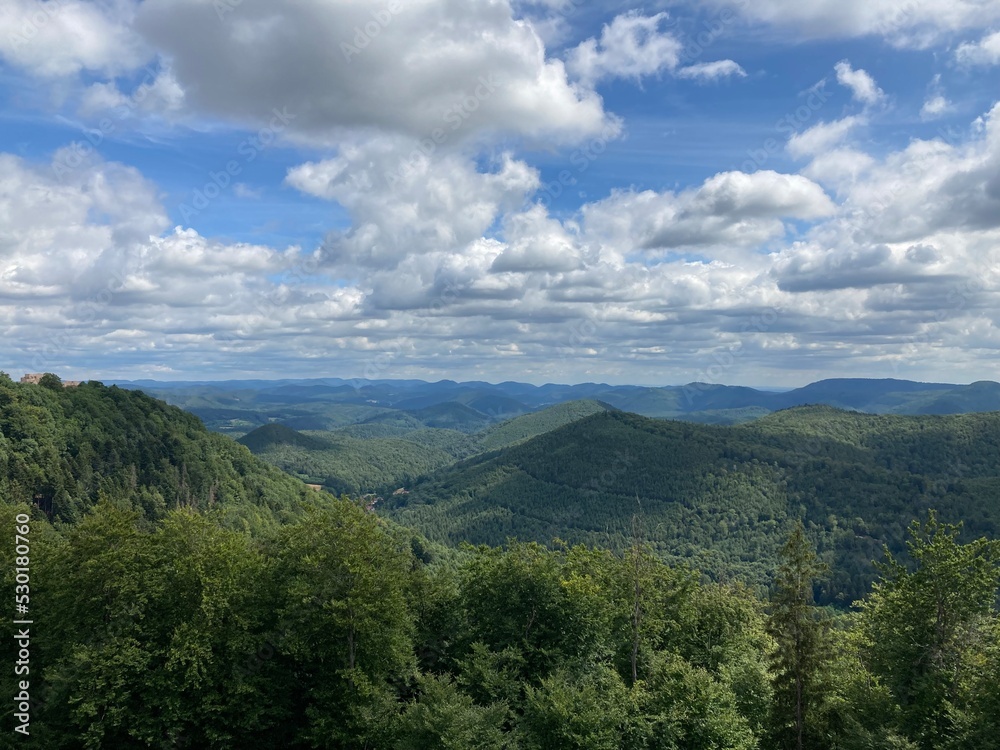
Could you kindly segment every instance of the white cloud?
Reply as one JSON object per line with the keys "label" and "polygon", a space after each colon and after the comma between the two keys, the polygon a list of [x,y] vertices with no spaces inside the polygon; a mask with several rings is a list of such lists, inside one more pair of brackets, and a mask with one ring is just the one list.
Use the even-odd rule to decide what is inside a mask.
{"label": "white cloud", "polygon": [[981,130],[966,141],[947,143],[941,140],[914,140],[904,149],[889,156],[872,172],[871,177],[852,191],[848,201],[852,208],[868,218],[863,229],[878,241],[889,242],[917,241],[936,232],[993,230],[1000,226],[1000,105],[996,105],[983,119]]}
{"label": "white cloud", "polygon": [[896,46],[924,48],[948,38],[953,33],[990,25],[1000,21],[1000,4],[992,0],[811,0],[805,3],[798,0],[711,0],[715,6],[732,8],[747,19],[784,31],[795,40],[878,36]]}
{"label": "white cloud", "polygon": [[781,237],[785,234],[784,218],[811,220],[831,215],[836,209],[821,187],[804,177],[763,170],[751,174],[732,172],[718,174],[699,186],[680,193],[620,193],[585,209],[587,226],[617,238],[619,242],[633,242],[644,248],[671,250],[716,247],[726,256]]}
{"label": "white cloud", "polygon": [[866,164],[843,181],[839,205],[804,175],[723,173],[680,192],[620,192],[584,207],[579,216],[560,221],[529,201],[539,175],[516,159],[500,159],[486,171],[458,152],[419,153],[389,188],[384,176],[416,142],[386,137],[359,142],[331,159],[300,166],[288,178],[291,185],[345,205],[354,223],[317,253],[215,241],[189,229],[166,230],[154,187],[131,169],[95,161],[61,176],[6,154],[0,164],[0,331],[26,369],[51,369],[73,377],[107,371],[109,360],[129,373],[168,366],[182,372],[316,373],[336,360],[338,372],[375,377],[450,376],[544,380],[690,381],[704,375],[719,350],[742,353],[725,378],[747,382],[762,376],[802,379],[802,354],[828,374],[851,370],[890,375],[886,358],[928,374],[997,359],[1000,343],[995,297],[1000,285],[999,108],[985,117],[979,133],[954,142],[920,141],[878,160],[839,144],[812,162],[806,172],[827,171],[852,159]]}
{"label": "white cloud", "polygon": [[800,133],[796,133],[790,137],[787,146],[787,150],[793,157],[800,158],[810,156],[814,157],[820,155],[841,143],[852,130],[866,124],[866,119],[859,116],[849,116],[836,121],[820,123]]}
{"label": "white cloud", "polygon": [[429,153],[415,140],[385,137],[343,148],[338,158],[304,164],[290,171],[286,182],[303,192],[340,203],[350,213],[354,223],[350,231],[329,241],[331,257],[348,267],[393,267],[409,254],[457,250],[483,236],[501,214],[518,208],[539,184],[538,173],[523,162],[503,156],[493,172],[479,172],[473,159],[458,153]]}
{"label": "white cloud", "polygon": [[40,0],[5,0],[0,5],[0,58],[35,75],[47,77],[71,76],[84,71],[113,75],[131,70],[140,65],[151,55],[149,50],[130,26],[135,7],[131,0],[65,0],[44,2]]}
{"label": "white cloud", "polygon": [[260,199],[264,191],[259,188],[254,188],[242,182],[238,182],[233,185],[233,191],[235,196],[242,199],[255,200]]}
{"label": "white cloud", "polygon": [[877,85],[872,76],[862,69],[855,70],[847,60],[843,60],[835,65],[837,79],[840,84],[851,90],[854,99],[866,105],[873,105],[884,99],[884,93]]}
{"label": "white cloud", "polygon": [[679,69],[676,74],[679,78],[685,78],[706,81],[714,81],[731,76],[746,77],[746,71],[735,62],[727,59],[712,62],[698,63]]}
{"label": "white cloud", "polygon": [[313,0],[277,5],[269,0],[244,0],[220,20],[213,4],[199,0],[145,0],[137,14],[136,27],[170,61],[172,72],[194,111],[240,122],[269,122],[273,109],[286,110],[294,116],[289,135],[334,145],[346,132],[372,128],[417,137],[432,137],[438,132],[451,142],[493,132],[570,142],[600,133],[611,122],[595,92],[569,82],[562,61],[547,59],[544,45],[529,23],[515,19],[506,0],[483,3],[444,3],[439,0],[413,0],[381,6]]}
{"label": "white cloud", "polygon": [[976,43],[964,43],[959,46],[955,54],[956,60],[961,64],[971,66],[987,66],[1000,64],[1000,30],[984,37]]}
{"label": "white cloud", "polygon": [[169,69],[147,73],[146,81],[141,82],[128,96],[121,92],[115,82],[94,83],[84,91],[81,97],[79,110],[82,115],[88,117],[100,116],[115,109],[120,116],[150,114],[168,117],[180,113],[184,105],[185,96],[183,90]]}
{"label": "white cloud", "polygon": [[946,97],[940,94],[936,94],[929,97],[924,103],[921,109],[921,118],[925,120],[929,120],[937,118],[949,112],[953,107]]}
{"label": "white cloud", "polygon": [[875,164],[875,160],[866,153],[847,147],[840,147],[817,153],[808,166],[802,171],[803,175],[821,184],[831,186],[841,192],[853,184]]}
{"label": "white cloud", "polygon": [[571,74],[588,85],[609,78],[629,78],[636,79],[666,71],[673,71],[678,65],[682,44],[671,32],[660,31],[660,26],[669,17],[665,12],[645,17],[635,10],[615,18],[603,27],[600,39],[590,38],[571,50],[567,58],[567,68]]}
{"label": "white cloud", "polygon": [[490,268],[495,272],[527,272],[538,271],[567,272],[583,267],[576,238],[570,235],[561,223],[547,216],[545,210],[539,205],[523,213],[513,215],[507,220],[504,230],[504,235],[507,242],[503,251],[496,257]]}

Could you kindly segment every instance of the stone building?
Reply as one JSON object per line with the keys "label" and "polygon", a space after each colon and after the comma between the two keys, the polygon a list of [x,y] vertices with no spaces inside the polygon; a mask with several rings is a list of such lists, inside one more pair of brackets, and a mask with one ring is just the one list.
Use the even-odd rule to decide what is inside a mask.
{"label": "stone building", "polygon": [[[39,384],[45,373],[30,373],[25,375],[20,379],[20,383],[25,384],[31,384],[35,385]],[[76,387],[81,385],[82,381],[61,381],[64,388],[71,387]]]}

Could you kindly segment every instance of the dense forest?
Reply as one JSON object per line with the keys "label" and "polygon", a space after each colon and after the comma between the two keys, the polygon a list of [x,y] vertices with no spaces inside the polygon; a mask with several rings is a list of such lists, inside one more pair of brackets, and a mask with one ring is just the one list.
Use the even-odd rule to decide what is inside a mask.
{"label": "dense forest", "polygon": [[827,407],[800,407],[775,413],[746,425],[719,427],[645,418],[622,412],[601,412],[505,449],[461,461],[410,487],[408,495],[387,499],[385,515],[442,543],[456,545],[465,541],[499,546],[509,538],[546,543],[554,538],[622,551],[630,542],[633,516],[638,515],[656,554],[664,560],[697,568],[718,580],[740,579],[764,589],[774,574],[778,549],[794,523],[801,520],[832,572],[820,591],[821,602],[844,606],[868,592],[876,573],[872,560],[880,557],[884,543],[896,554],[903,553],[906,528],[912,519],[934,507],[948,523],[965,522],[966,539],[984,534],[997,539],[1000,524],[1000,417],[998,413],[916,417],[860,414]]}
{"label": "dense forest", "polygon": [[[471,748],[739,750],[806,747],[869,750],[988,749],[1000,746],[1000,624],[995,607],[1000,550],[995,542],[958,543],[955,531],[931,518],[911,528],[909,563],[889,558],[872,593],[850,614],[831,615],[813,605],[813,589],[823,574],[800,530],[789,538],[771,599],[762,602],[739,584],[702,583],[695,572],[661,563],[638,540],[622,554],[581,546],[548,549],[534,544],[471,548],[452,558],[435,558],[419,541],[346,499],[315,502],[300,519],[254,537],[186,507],[173,510],[151,525],[137,510],[101,502],[75,523],[53,528],[37,507],[0,506],[3,524],[13,529],[17,512],[33,513],[32,747],[59,748]],[[9,545],[2,546],[6,590],[13,590],[14,559]],[[0,680],[6,695],[17,694],[11,669]],[[5,637],[8,664],[17,659],[14,637]]]}
{"label": "dense forest", "polygon": [[114,501],[126,498],[153,521],[163,516],[167,510],[178,506],[216,510],[232,525],[246,529],[274,523],[295,514],[309,490],[295,479],[254,459],[250,452],[226,437],[208,431],[196,417],[142,393],[90,382],[64,389],[56,376],[49,375],[39,386],[21,385],[0,372],[0,495],[5,502],[35,504],[57,523],[79,520],[87,509],[102,499]]}
{"label": "dense forest", "polygon": [[389,493],[457,460],[514,445],[591,415],[612,408],[598,402],[584,400],[564,403],[495,424],[473,433],[442,427],[431,427],[409,415],[392,412],[378,415],[360,423],[329,430],[297,431],[280,422],[264,425],[237,439],[262,460],[308,482],[319,484],[335,494]]}
{"label": "dense forest", "polygon": [[[664,555],[662,521],[643,504],[623,503],[616,545],[552,539],[449,548],[376,514],[355,500],[311,491],[179,410],[138,393],[92,383],[66,389],[53,377],[34,387],[0,380],[0,519],[12,536],[0,549],[4,589],[13,601],[19,553],[12,541],[30,516],[31,578],[30,740],[5,729],[2,743],[51,749],[144,748],[475,748],[675,750],[964,750],[1000,748],[1000,618],[997,611],[1000,546],[985,529],[997,502],[987,493],[996,455],[996,414],[896,422],[829,409],[788,411],[740,428],[711,428],[603,411],[534,437],[514,429],[507,447],[461,463],[463,476],[512,464],[537,469],[552,488],[572,480],[600,499],[614,480],[648,479],[627,491],[648,499],[658,482],[743,476],[738,482],[710,484],[717,502],[749,514],[748,497],[769,508],[762,481],[784,471],[784,493],[760,533],[761,577],[706,575],[697,562],[732,550],[705,549],[689,556]],[[808,484],[826,481],[824,493],[844,486],[842,516],[884,507],[864,522],[870,534],[900,531],[899,544],[883,553],[873,537],[871,585],[835,606],[821,606],[853,557],[837,554],[808,499]],[[8,665],[18,660],[17,627],[8,618],[2,646]],[[19,678],[8,668],[0,681],[5,695],[17,696]],[[414,507],[448,506],[441,487],[450,474],[427,483],[443,495]],[[945,522],[969,507],[965,529]],[[689,545],[698,550],[700,527],[691,527]],[[955,459],[964,466],[960,477],[947,477]],[[893,488],[905,468],[913,482]],[[746,490],[726,501],[727,487]]]}

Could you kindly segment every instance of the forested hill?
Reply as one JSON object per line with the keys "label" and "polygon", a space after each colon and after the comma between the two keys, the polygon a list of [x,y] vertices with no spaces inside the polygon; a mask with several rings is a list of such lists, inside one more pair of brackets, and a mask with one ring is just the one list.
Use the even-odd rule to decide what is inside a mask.
{"label": "forested hill", "polygon": [[196,417],[144,394],[91,382],[64,389],[55,377],[41,385],[22,385],[0,374],[0,496],[7,503],[28,503],[39,507],[54,521],[76,521],[100,499],[133,505],[149,519],[159,519],[168,509],[180,506],[202,509],[220,507],[234,524],[253,527],[287,515],[310,491],[295,479],[254,458],[247,449],[220,435],[208,431]]}
{"label": "forested hill", "polygon": [[946,522],[964,521],[966,535],[996,537],[1000,524],[1000,413],[914,417],[866,415],[823,407],[802,407],[779,412],[744,426],[716,427],[649,419],[622,412],[599,413],[494,454],[459,463],[418,484],[385,511],[392,518],[441,542],[503,544],[509,537],[550,543],[554,538],[622,549],[630,543],[633,514],[638,514],[641,535],[651,540],[660,557],[686,563],[720,578],[737,577],[761,584],[771,579],[776,553],[793,520],[801,517],[834,571],[821,598],[827,602],[863,597],[875,575],[871,560],[881,558],[883,543],[898,553],[909,522],[934,507]]}
{"label": "forested hill", "polygon": [[[491,435],[504,446],[415,485],[412,504],[394,513],[442,538],[505,541],[506,534],[610,543],[621,550],[523,543],[444,554],[351,500],[308,491],[224,436],[210,434],[194,417],[145,396],[92,382],[65,390],[54,376],[38,385],[19,385],[0,375],[0,523],[11,535],[0,549],[0,588],[28,624],[8,618],[0,633],[0,659],[31,668],[0,673],[0,692],[15,698],[7,720],[31,734],[19,746],[64,750],[91,748],[414,750],[422,748],[684,750],[923,750],[996,748],[1000,729],[1000,622],[996,610],[1000,544],[980,538],[965,545],[931,513],[909,528],[910,557],[890,559],[858,612],[816,609],[812,592],[824,577],[802,527],[787,521],[802,516],[834,564],[830,592],[861,593],[883,538],[898,548],[903,526],[926,505],[968,520],[966,535],[995,534],[998,415],[894,420],[819,408],[783,412],[739,428],[713,428],[605,410],[532,437],[572,412],[540,413]],[[280,427],[257,434],[263,445],[302,447],[297,433]],[[769,603],[731,577],[763,580],[781,563]],[[679,558],[727,580],[713,581],[663,558]]]}

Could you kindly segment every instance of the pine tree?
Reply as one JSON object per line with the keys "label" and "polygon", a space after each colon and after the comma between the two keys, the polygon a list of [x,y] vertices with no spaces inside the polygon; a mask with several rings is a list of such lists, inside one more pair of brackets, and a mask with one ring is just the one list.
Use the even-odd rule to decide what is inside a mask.
{"label": "pine tree", "polygon": [[819,619],[814,602],[813,585],[826,571],[826,565],[820,563],[800,521],[794,528],[781,552],[781,563],[777,573],[767,629],[776,642],[776,649],[772,656],[771,665],[775,685],[772,719],[774,747],[801,750],[806,746],[809,719],[822,700],[818,677],[829,657],[825,624]]}

